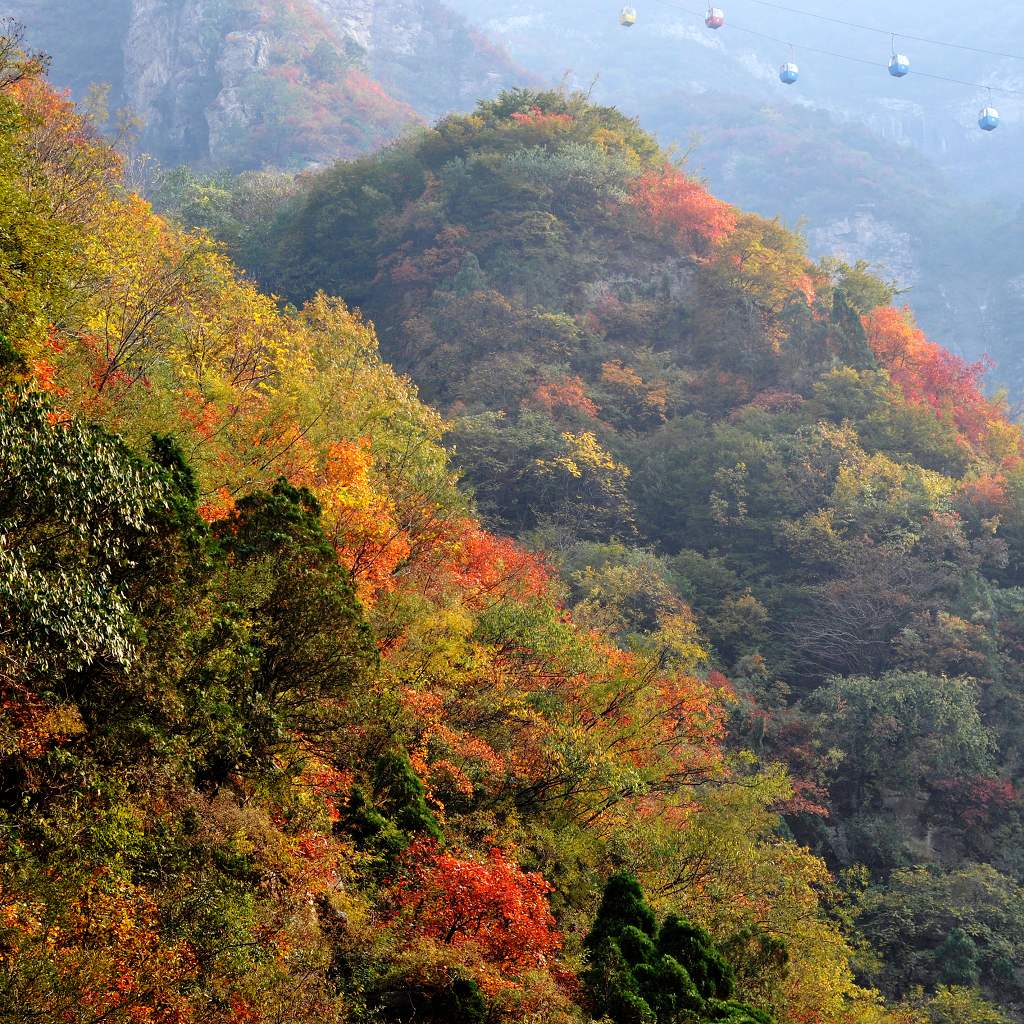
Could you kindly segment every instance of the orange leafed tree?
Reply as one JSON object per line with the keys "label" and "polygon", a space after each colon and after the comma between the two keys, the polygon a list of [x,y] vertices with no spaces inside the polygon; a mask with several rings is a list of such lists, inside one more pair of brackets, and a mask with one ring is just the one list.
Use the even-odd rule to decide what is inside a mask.
{"label": "orange leafed tree", "polygon": [[499,849],[493,849],[485,860],[463,859],[449,852],[441,852],[428,841],[417,842],[406,856],[407,874],[393,889],[396,906],[395,920],[412,929],[415,934],[451,946],[474,945],[502,975],[514,977],[542,965],[561,948],[561,940],[547,902],[551,886],[539,874],[525,872]]}
{"label": "orange leafed tree", "polygon": [[732,207],[711,195],[700,183],[673,168],[658,171],[648,171],[633,182],[633,200],[655,224],[672,232],[678,240],[695,247],[720,242],[735,230],[738,218]]}
{"label": "orange leafed tree", "polygon": [[969,363],[929,339],[916,325],[909,310],[882,306],[863,318],[869,343],[877,359],[889,372],[909,402],[930,406],[938,416],[950,418],[965,438],[974,445],[985,441],[994,426],[1007,423],[1003,403],[988,398],[982,390],[982,379],[988,367],[987,360]]}
{"label": "orange leafed tree", "polygon": [[573,119],[571,115],[563,113],[547,112],[536,106],[532,106],[528,112],[516,112],[511,115],[512,120],[520,124],[537,125],[567,125],[572,123]]}
{"label": "orange leafed tree", "polygon": [[551,587],[551,575],[538,556],[527,551],[510,539],[498,537],[482,529],[473,520],[465,520],[457,525],[457,533],[447,572],[470,606],[481,607],[491,602],[513,596],[522,599],[543,596]]}
{"label": "orange leafed tree", "polygon": [[7,995],[24,1006],[44,1011],[45,1019],[82,1024],[104,1020],[149,1022],[153,1024],[190,1024],[198,1018],[184,992],[199,972],[193,956],[186,943],[168,944],[159,936],[157,907],[149,897],[127,885],[117,886],[101,876],[70,897],[56,914],[22,894],[0,890],[0,962],[5,966]]}
{"label": "orange leafed tree", "polygon": [[576,411],[588,417],[597,417],[598,408],[588,395],[584,383],[577,375],[556,381],[544,382],[538,385],[528,403],[554,416],[567,412]]}
{"label": "orange leafed tree", "polygon": [[370,473],[373,461],[367,441],[354,442],[342,441],[329,446],[322,476],[316,481],[325,512],[325,519],[341,561],[354,575],[362,598],[370,601],[379,593],[394,588],[394,570],[411,552],[410,538],[397,522],[395,504],[371,482]]}

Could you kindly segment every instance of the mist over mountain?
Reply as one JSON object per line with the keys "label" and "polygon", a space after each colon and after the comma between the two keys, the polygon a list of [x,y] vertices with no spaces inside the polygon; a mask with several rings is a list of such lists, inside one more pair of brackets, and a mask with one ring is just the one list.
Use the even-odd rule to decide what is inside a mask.
{"label": "mist over mountain", "polygon": [[[992,378],[1019,391],[1024,378],[1019,327],[1024,309],[1024,280],[1021,276],[1020,168],[1023,157],[1024,62],[896,38],[913,60],[911,75],[897,82],[884,71],[892,40],[745,0],[726,5],[727,26],[715,34],[704,27],[698,7],[661,0],[638,4],[638,24],[627,31],[618,26],[616,4],[595,5],[577,0],[556,4],[453,0],[453,6],[478,22],[520,62],[557,81],[589,89],[593,98],[636,116],[664,142],[691,152],[690,168],[707,176],[716,195],[805,229],[813,253],[868,260],[884,275],[897,281],[923,324],[943,343],[973,359],[989,353],[997,364]],[[916,2],[895,5],[870,0],[847,12],[824,0],[808,0],[793,6],[818,14],[994,50],[1024,53],[1024,13],[1013,4],[984,5],[976,10]],[[1002,130],[988,135],[977,130],[978,108],[989,99],[985,91],[925,78],[925,73],[1016,90],[1022,95],[992,94],[1003,118]],[[776,69],[790,54],[790,47],[762,39],[761,34],[793,41],[802,81],[790,90],[780,85]],[[809,47],[875,62],[872,67],[810,51]]]}
{"label": "mist over mountain", "polygon": [[[976,132],[977,110],[988,101],[987,91],[924,76],[939,76],[996,88],[993,98],[1008,128],[1020,124],[1024,115],[1024,62],[897,37],[892,41],[912,58],[912,74],[897,82],[884,72],[893,45],[887,35],[850,28],[751,0],[725,5],[727,24],[718,33],[705,30],[699,6],[673,0],[654,0],[638,5],[639,22],[625,33],[617,23],[617,4],[596,5],[576,0],[555,5],[505,0],[453,0],[452,6],[471,17],[531,66],[559,75],[567,72],[581,85],[595,80],[594,97],[646,112],[664,103],[668,95],[732,94],[780,108],[825,109],[841,118],[862,122],[886,140],[919,148],[961,185],[976,190],[983,180],[987,197],[1014,198],[1020,190],[1012,161],[1024,151],[1019,133],[1009,132],[987,139]],[[870,0],[843,11],[825,0],[795,3],[793,10],[994,51],[1024,53],[1024,15],[1016,4],[981,5],[975,10],[913,1],[896,5]],[[797,89],[778,89],[777,66],[792,56],[801,65],[801,81]]]}

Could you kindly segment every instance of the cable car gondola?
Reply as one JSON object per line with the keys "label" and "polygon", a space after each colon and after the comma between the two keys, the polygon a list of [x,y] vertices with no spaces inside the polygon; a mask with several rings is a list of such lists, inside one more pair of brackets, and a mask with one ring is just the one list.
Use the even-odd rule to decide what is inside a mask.
{"label": "cable car gondola", "polygon": [[779,77],[781,82],[788,85],[794,84],[798,81],[800,73],[798,65],[794,61],[789,61],[781,66]]}
{"label": "cable car gondola", "polygon": [[624,27],[631,27],[637,23],[637,14],[634,8],[627,6],[621,10],[619,18],[620,25]]}
{"label": "cable car gondola", "polygon": [[902,78],[909,74],[911,64],[910,59],[907,55],[900,53],[893,53],[890,61],[888,67],[890,75],[897,78]]}
{"label": "cable car gondola", "polygon": [[997,109],[989,105],[985,107],[980,111],[978,123],[980,128],[987,132],[995,131],[999,126],[1000,122],[1000,116]]}
{"label": "cable car gondola", "polygon": [[888,69],[891,76],[898,78],[902,78],[909,74],[911,65],[910,58],[905,54],[898,52],[896,48],[896,36],[894,33],[891,38],[891,58],[888,65]]}
{"label": "cable car gondola", "polygon": [[713,7],[709,7],[705,20],[706,26],[711,29],[717,30],[723,27],[725,23],[725,16],[724,12],[721,8]]}

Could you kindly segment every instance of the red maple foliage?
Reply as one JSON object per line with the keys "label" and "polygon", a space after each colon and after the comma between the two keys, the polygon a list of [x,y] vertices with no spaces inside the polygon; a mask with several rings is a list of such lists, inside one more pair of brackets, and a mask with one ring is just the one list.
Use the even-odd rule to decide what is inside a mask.
{"label": "red maple foliage", "polygon": [[527,550],[511,539],[497,536],[483,529],[472,519],[460,517],[434,523],[416,568],[420,584],[428,594],[436,595],[445,591],[457,593],[467,607],[479,609],[507,599],[520,600],[545,596],[551,587],[552,574],[541,557]]}
{"label": "red maple foliage", "polygon": [[486,959],[503,973],[514,976],[543,965],[562,945],[546,899],[552,887],[537,873],[525,872],[500,850],[492,849],[486,861],[464,859],[438,849],[433,842],[420,840],[411,846],[405,857],[406,875],[393,889],[396,907],[395,920],[412,929],[416,934],[452,946],[476,945]]}
{"label": "red maple foliage", "polygon": [[986,397],[982,389],[982,379],[991,364],[986,360],[969,363],[929,339],[915,324],[909,310],[882,306],[863,318],[869,343],[876,357],[900,387],[908,402],[929,405],[939,417],[950,417],[968,441],[976,443],[986,438],[991,421],[1005,419],[1000,404]]}
{"label": "red maple foliage", "polygon": [[566,125],[572,123],[573,119],[570,114],[547,112],[536,106],[532,106],[528,112],[516,112],[511,115],[512,120],[520,124],[541,125],[547,124],[552,125]]}
{"label": "red maple foliage", "polygon": [[737,222],[736,213],[732,207],[713,196],[698,182],[672,167],[659,171],[650,171],[639,177],[633,184],[633,200],[655,224],[669,229],[679,241],[695,247],[721,241],[735,230]]}
{"label": "red maple foliage", "polygon": [[1006,510],[1009,504],[1006,476],[1002,473],[985,475],[964,483],[959,494],[957,506],[962,514],[972,512],[978,516],[990,519]]}
{"label": "red maple foliage", "polygon": [[532,406],[542,410],[553,416],[568,411],[580,412],[589,417],[597,417],[598,407],[588,396],[583,382],[577,375],[552,382],[544,382],[538,385],[529,401]]}
{"label": "red maple foliage", "polygon": [[1011,780],[980,776],[961,779],[939,779],[934,784],[935,791],[946,800],[956,816],[964,825],[973,826],[992,824],[1005,818],[1008,809],[1017,802],[1019,795]]}

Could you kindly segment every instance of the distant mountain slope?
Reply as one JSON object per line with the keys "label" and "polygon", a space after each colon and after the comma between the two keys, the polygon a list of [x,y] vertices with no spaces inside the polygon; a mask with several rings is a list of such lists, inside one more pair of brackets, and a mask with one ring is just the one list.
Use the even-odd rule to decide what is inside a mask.
{"label": "distant mountain slope", "polygon": [[[728,9],[728,29],[711,34],[693,16],[666,3],[640,5],[641,23],[627,34],[618,26],[614,8],[596,12],[588,0],[566,0],[556,5],[506,0],[319,0],[185,0],[173,5],[162,0],[0,0],[0,10],[27,23],[33,41],[55,55],[54,80],[82,97],[91,82],[111,83],[111,106],[134,109],[145,123],[141,146],[165,163],[236,169],[272,166],[298,170],[373,151],[413,124],[462,109],[528,77],[486,39],[495,39],[536,76],[594,86],[591,94],[643,119],[664,144],[696,145],[691,167],[708,176],[717,194],[750,210],[805,226],[812,255],[867,260],[906,290],[924,327],[943,344],[972,359],[989,353],[997,364],[992,381],[1024,394],[1019,325],[1024,311],[1023,242],[1015,217],[1015,169],[1023,157],[1018,99],[998,95],[1005,128],[989,138],[973,127],[978,95],[919,76],[895,84],[880,70],[801,51],[804,78],[798,88],[784,91],[775,78],[776,47],[735,27],[790,33],[800,43],[860,56],[884,55],[889,40],[749,4]],[[931,34],[986,44],[1001,34],[1010,50],[1022,33],[1021,16],[986,8],[967,19],[962,13],[930,16],[919,3],[894,13],[874,2],[857,13],[866,22],[928,25]],[[1022,88],[1020,63],[914,44],[914,69]],[[835,14],[819,0],[808,0],[806,8]]]}
{"label": "distant mountain slope", "polygon": [[[270,288],[297,303],[321,289],[345,295],[376,322],[385,356],[451,419],[450,445],[488,525],[538,545],[562,571],[570,602],[638,646],[658,627],[687,643],[687,620],[676,617],[684,600],[740,697],[731,733],[764,757],[785,759],[797,782],[788,828],[838,871],[868,869],[858,923],[886,960],[860,967],[864,977],[898,1000],[947,985],[976,986],[1018,1020],[1024,996],[1024,862],[1018,857],[1024,828],[1024,691],[1020,641],[1024,592],[1024,434],[983,391],[983,365],[967,363],[928,339],[886,286],[859,267],[808,261],[803,240],[777,223],[726,205],[684,174],[634,121],[574,94],[511,92],[372,157],[307,176],[250,265]],[[732,150],[770,163],[786,136],[760,135],[754,115]],[[863,169],[836,144],[833,159],[849,159],[844,179],[854,195]]]}
{"label": "distant mountain slope", "polygon": [[142,147],[165,162],[207,164],[238,169],[271,165],[298,168],[370,151],[419,120],[463,108],[518,76],[507,59],[472,32],[464,20],[436,0],[397,0],[390,2],[331,0],[214,0],[185,0],[177,5],[153,0],[120,0],[98,5],[79,0],[3,0],[0,13],[26,24],[31,42],[54,56],[53,79],[80,96],[95,82],[111,85],[111,105],[129,107],[143,122]]}
{"label": "distant mountain slope", "polygon": [[[923,326],[945,345],[973,359],[989,353],[997,365],[992,379],[1020,394],[1024,388],[1020,325],[1023,306],[1024,237],[1016,220],[1024,137],[1021,129],[1024,62],[904,40],[914,62],[911,76],[896,83],[883,69],[837,59],[808,47],[882,63],[888,58],[890,38],[746,1],[726,4],[727,26],[717,33],[705,29],[688,4],[665,0],[635,4],[641,19],[628,33],[618,26],[614,5],[599,10],[586,0],[547,4],[532,0],[448,0],[523,63],[553,84],[568,79],[644,122],[664,144],[694,149],[691,165],[707,176],[715,193],[750,210],[804,225],[812,254],[868,260],[906,289]],[[1024,54],[1024,15],[1019,7],[1003,2],[969,10],[956,5],[868,0],[842,12],[829,0],[801,0],[794,8],[984,48]],[[930,73],[1019,91],[1019,95],[993,93],[1005,121],[998,132],[986,136],[974,123],[985,92],[928,78]],[[792,90],[780,86],[775,71],[787,50],[745,29],[794,41],[803,77]]]}

